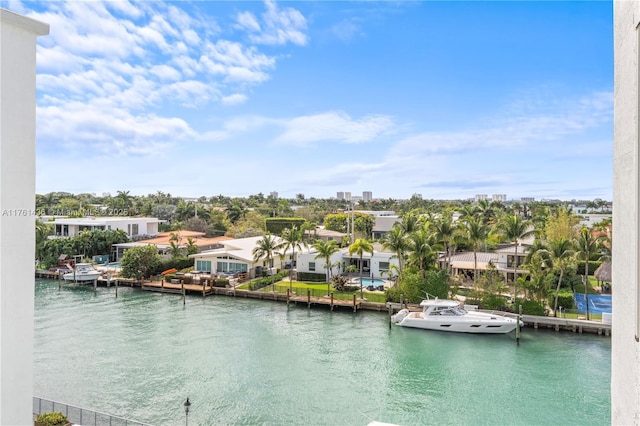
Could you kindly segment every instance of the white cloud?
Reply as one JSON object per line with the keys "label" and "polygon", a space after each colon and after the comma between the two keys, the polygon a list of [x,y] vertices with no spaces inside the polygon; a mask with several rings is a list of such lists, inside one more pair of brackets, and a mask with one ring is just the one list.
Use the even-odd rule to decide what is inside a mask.
{"label": "white cloud", "polygon": [[370,115],[357,120],[342,112],[329,111],[325,113],[298,117],[282,122],[285,131],[276,138],[276,142],[301,146],[324,141],[337,141],[347,143],[359,143],[368,142],[393,129],[393,122],[390,117],[382,115]]}
{"label": "white cloud", "polygon": [[247,96],[243,94],[237,93],[234,94],[222,97],[221,100],[222,103],[228,105],[238,105],[243,103],[247,100]]}
{"label": "white cloud", "polygon": [[242,29],[248,32],[250,40],[257,44],[280,45],[291,43],[302,46],[306,45],[308,40],[306,35],[307,23],[305,17],[296,9],[289,7],[279,8],[275,1],[271,0],[265,0],[266,11],[262,15],[262,26],[251,12],[242,12],[237,15],[236,20],[236,28]]}

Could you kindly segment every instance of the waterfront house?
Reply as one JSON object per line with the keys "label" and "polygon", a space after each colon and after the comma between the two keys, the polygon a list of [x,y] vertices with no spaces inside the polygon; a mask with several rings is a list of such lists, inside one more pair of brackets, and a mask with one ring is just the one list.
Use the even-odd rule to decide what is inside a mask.
{"label": "waterfront house", "polygon": [[158,248],[158,254],[167,259],[171,257],[170,249],[172,242],[183,250],[186,255],[189,238],[191,239],[199,252],[221,248],[223,247],[222,242],[233,238],[223,236],[211,238],[206,238],[204,232],[181,230],[170,232],[159,232],[156,237],[132,242],[116,244],[112,246],[112,257],[118,261],[120,260],[127,249],[135,246],[154,245]]}
{"label": "waterfront house", "polygon": [[[506,281],[513,281],[515,255],[516,255],[515,245],[510,244],[491,252],[476,252],[477,264],[477,268],[479,272],[487,270],[491,264],[500,272],[504,275]],[[458,275],[465,276],[469,278],[473,277],[476,266],[473,252],[463,252],[453,254],[450,258],[451,270],[453,275]],[[528,253],[528,245],[519,244],[517,252],[518,259],[517,264],[518,265],[517,272],[519,275],[524,274],[528,274],[528,270],[524,269],[522,266],[525,262],[526,257]],[[439,263],[442,268],[446,268],[447,259],[443,253],[439,258]]]}
{"label": "waterfront house", "polygon": [[[231,239],[219,242],[222,247],[201,252],[190,256],[194,261],[195,270],[211,273],[246,273],[250,279],[261,275],[264,268],[282,269],[293,264],[293,250],[290,249],[286,251],[280,250],[274,253],[269,266],[266,263],[266,256],[254,261],[253,251],[263,236],[236,239]],[[300,256],[308,252],[309,248],[302,248],[302,250],[296,250],[296,256],[299,262]],[[273,236],[278,244],[283,243],[283,239],[277,236]]]}
{"label": "waterfront house", "polygon": [[54,226],[55,232],[51,238],[57,238],[72,237],[78,235],[84,230],[123,230],[130,238],[134,239],[138,236],[154,236],[158,234],[158,225],[164,221],[156,218],[146,217],[133,217],[105,216],[107,217],[55,218],[52,222]]}
{"label": "waterfront house", "polygon": [[[364,253],[362,257],[362,267],[363,275],[374,278],[387,278],[396,274],[392,266],[399,267],[398,260],[395,253],[385,250],[380,243],[373,243],[374,249],[373,255],[370,253]],[[325,261],[322,257],[316,258],[318,252],[314,248],[297,256],[297,263],[296,268],[298,272],[309,273],[326,274]],[[330,260],[332,274],[343,274],[350,265],[354,265],[358,272],[360,271],[360,256],[357,254],[349,254],[347,246],[334,253]]]}

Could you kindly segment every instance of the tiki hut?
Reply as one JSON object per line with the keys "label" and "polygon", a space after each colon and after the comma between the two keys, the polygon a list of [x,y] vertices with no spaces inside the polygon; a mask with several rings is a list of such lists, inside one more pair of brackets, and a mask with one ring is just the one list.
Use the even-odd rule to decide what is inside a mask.
{"label": "tiki hut", "polygon": [[611,283],[611,262],[604,262],[595,270],[594,275],[602,289],[602,292],[605,293],[610,289],[610,285],[605,285],[604,283]]}

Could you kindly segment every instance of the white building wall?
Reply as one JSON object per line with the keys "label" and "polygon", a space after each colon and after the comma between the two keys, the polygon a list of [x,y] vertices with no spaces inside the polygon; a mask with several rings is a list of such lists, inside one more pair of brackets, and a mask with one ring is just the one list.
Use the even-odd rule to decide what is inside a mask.
{"label": "white building wall", "polygon": [[612,322],[611,423],[617,425],[640,425],[640,344],[637,339],[640,335],[640,288],[638,284],[639,272],[639,211],[638,104],[639,100],[638,75],[638,26],[640,19],[640,1],[614,1],[614,55],[614,177],[613,220],[614,230],[612,264]]}
{"label": "white building wall", "polygon": [[0,317],[0,425],[32,425],[34,305],[34,254],[35,250],[34,225],[36,219],[35,208],[35,173],[36,37],[49,33],[49,26],[0,8],[0,212]]}

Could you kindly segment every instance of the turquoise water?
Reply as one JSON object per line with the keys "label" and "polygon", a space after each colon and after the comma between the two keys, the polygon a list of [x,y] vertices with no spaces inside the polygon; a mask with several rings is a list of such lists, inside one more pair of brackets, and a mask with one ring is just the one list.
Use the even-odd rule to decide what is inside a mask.
{"label": "turquoise water", "polygon": [[192,402],[189,425],[264,424],[293,425],[365,425],[373,420],[405,425],[426,424],[515,425],[534,424],[601,425],[610,424],[610,339],[600,336],[525,329],[519,348],[511,335],[463,335],[395,327],[389,331],[387,316],[382,313],[338,311],[287,306],[283,303],[220,296],[187,298],[185,307],[180,296],[145,292],[121,286],[115,299],[115,288],[74,287],[58,290],[56,281],[37,280],[35,306],[34,395],[158,425],[184,424],[183,402],[188,396]]}

